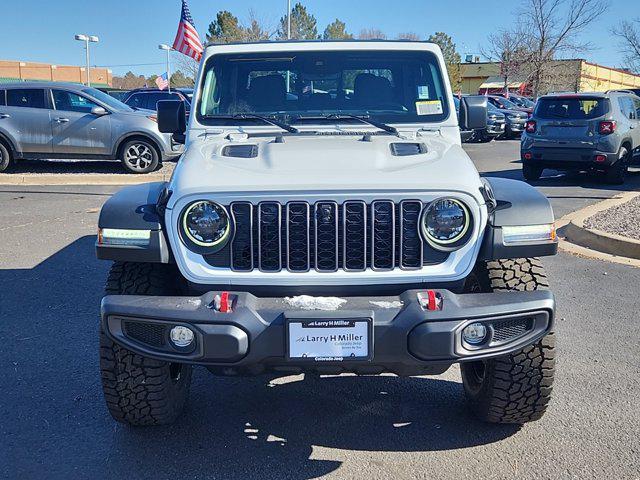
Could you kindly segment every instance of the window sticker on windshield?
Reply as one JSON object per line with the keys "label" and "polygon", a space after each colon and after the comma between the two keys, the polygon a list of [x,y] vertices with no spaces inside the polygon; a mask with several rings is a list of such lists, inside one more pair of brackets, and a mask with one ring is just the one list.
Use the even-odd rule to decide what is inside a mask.
{"label": "window sticker on windshield", "polygon": [[429,87],[424,85],[418,85],[417,90],[418,88],[418,98],[422,100],[424,99],[428,99],[429,97]]}
{"label": "window sticker on windshield", "polygon": [[442,114],[443,112],[442,104],[440,100],[431,100],[427,101],[416,101],[416,109],[417,115],[423,116],[424,115],[433,115]]}

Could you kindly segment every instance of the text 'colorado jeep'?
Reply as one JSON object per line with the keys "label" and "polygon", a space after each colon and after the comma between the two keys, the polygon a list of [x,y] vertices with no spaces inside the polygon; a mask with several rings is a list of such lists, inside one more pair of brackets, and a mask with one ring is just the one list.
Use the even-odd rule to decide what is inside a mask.
{"label": "text 'colorado jeep'", "polygon": [[465,394],[479,418],[492,422],[522,423],[541,418],[549,401],[554,371],[554,301],[539,257],[557,253],[553,213],[547,199],[526,183],[498,178],[482,179],[460,144],[460,126],[467,130],[486,127],[486,98],[463,97],[458,121],[442,55],[437,45],[419,42],[290,42],[208,46],[204,55],[187,130],[182,102],[159,102],[159,128],[187,146],[170,182],[125,187],[106,202],[100,214],[97,256],[113,262],[101,307],[100,353],[102,382],[107,405],[115,420],[136,425],[172,423],[187,401],[193,365],[203,365],[217,375],[245,375],[265,372],[334,374],[338,373],[419,375],[444,373],[453,363],[460,363]]}

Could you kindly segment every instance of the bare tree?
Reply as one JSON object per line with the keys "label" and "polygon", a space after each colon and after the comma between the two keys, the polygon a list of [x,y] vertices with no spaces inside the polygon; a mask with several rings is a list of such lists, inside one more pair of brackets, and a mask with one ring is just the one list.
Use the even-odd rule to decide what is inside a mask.
{"label": "bare tree", "polygon": [[619,38],[620,50],[625,56],[626,67],[636,72],[640,71],[640,18],[630,21],[626,20],[621,22],[617,27],[613,29],[613,34]]}
{"label": "bare tree", "polygon": [[500,75],[502,78],[505,91],[507,91],[509,84],[516,80],[522,81],[526,75],[523,71],[523,66],[525,63],[529,52],[526,45],[526,36],[521,32],[514,30],[513,31],[503,30],[490,34],[488,38],[488,45],[481,49],[481,53],[490,60],[500,63]]}
{"label": "bare tree", "polygon": [[563,54],[582,52],[588,50],[591,46],[580,41],[580,35],[591,23],[602,15],[607,10],[607,3],[600,0],[524,0],[520,13],[520,20],[517,28],[519,32],[526,32],[529,52],[526,56],[524,68],[528,71],[528,78],[533,95],[536,96],[547,88],[545,84],[550,72],[553,61]]}
{"label": "bare tree", "polygon": [[358,39],[364,40],[377,39],[383,39],[381,40],[387,39],[387,35],[381,30],[376,28],[371,28],[367,29],[362,29],[358,35]]}
{"label": "bare tree", "polygon": [[403,32],[398,35],[397,38],[399,40],[420,41],[421,39],[419,35],[413,32]]}

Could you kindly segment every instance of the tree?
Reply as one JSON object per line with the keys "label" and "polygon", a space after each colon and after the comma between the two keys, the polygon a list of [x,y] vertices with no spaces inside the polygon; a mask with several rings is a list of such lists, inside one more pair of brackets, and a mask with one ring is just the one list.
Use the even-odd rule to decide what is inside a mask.
{"label": "tree", "polygon": [[244,28],[244,41],[249,42],[254,42],[266,40],[270,39],[272,35],[268,28],[264,27],[262,22],[258,19],[253,11],[250,11],[249,18],[249,25]]}
{"label": "tree", "polygon": [[129,71],[122,77],[114,77],[112,83],[114,87],[119,89],[130,90],[143,87],[147,81],[145,77],[141,75],[135,75],[133,72]]}
{"label": "tree", "polygon": [[171,75],[171,86],[174,87],[189,87],[189,88],[194,86],[194,79],[190,77],[185,75],[181,70],[177,70],[176,72]]}
{"label": "tree", "polygon": [[208,31],[206,38],[208,42],[223,43],[240,42],[244,40],[245,33],[237,17],[236,17],[228,11],[219,11],[216,16],[216,20],[209,25]]}
{"label": "tree", "polygon": [[617,27],[613,29],[613,34],[619,38],[619,45],[621,53],[623,53],[625,57],[625,66],[631,70],[636,72],[640,71],[640,18],[631,21],[625,20],[620,23]]}
{"label": "tree", "polygon": [[323,39],[327,40],[353,39],[353,35],[347,32],[345,23],[336,18],[336,19],[325,28],[323,35]]}
{"label": "tree", "polygon": [[[318,39],[317,22],[315,17],[307,12],[307,9],[300,3],[296,3],[290,12],[291,22],[291,39],[310,40]],[[286,40],[288,31],[288,20],[287,15],[280,18],[280,25],[277,32],[277,38],[280,40]]]}
{"label": "tree", "polygon": [[403,32],[405,33],[400,33],[397,37],[398,40],[419,41],[421,40],[420,36],[417,34],[413,32]]}
{"label": "tree", "polygon": [[461,66],[461,58],[456,49],[456,45],[450,36],[443,32],[437,32],[430,36],[427,41],[436,44],[441,48],[447,68],[452,90],[455,92],[460,90],[462,85]]}
{"label": "tree", "polygon": [[526,44],[526,36],[520,32],[516,32],[505,30],[501,30],[497,32],[490,34],[488,38],[488,47],[481,49],[483,55],[489,59],[500,63],[500,75],[503,79],[504,91],[508,90],[508,85],[516,79],[522,81],[525,75],[523,71],[523,66],[526,62],[528,52]]}
{"label": "tree", "polygon": [[367,29],[362,29],[358,35],[358,39],[364,40],[377,39],[382,40],[387,39],[387,35],[381,30],[376,28],[371,28]]}
{"label": "tree", "polygon": [[607,8],[607,3],[600,0],[524,0],[519,13],[520,20],[512,31],[516,34],[526,32],[527,52],[523,67],[526,72],[533,96],[537,96],[553,88],[554,76],[553,71],[558,63],[554,61],[562,54],[572,54],[587,51],[591,48],[590,44],[581,41],[580,34],[596,20],[604,14]]}

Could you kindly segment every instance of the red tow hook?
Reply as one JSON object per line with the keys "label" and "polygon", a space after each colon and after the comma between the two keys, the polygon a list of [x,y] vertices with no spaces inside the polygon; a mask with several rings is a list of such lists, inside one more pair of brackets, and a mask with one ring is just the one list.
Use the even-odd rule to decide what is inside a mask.
{"label": "red tow hook", "polygon": [[228,292],[224,291],[214,297],[213,305],[213,309],[221,313],[228,313],[232,312],[232,309],[235,297]]}
{"label": "red tow hook", "polygon": [[443,296],[438,292],[434,290],[428,290],[425,292],[417,292],[417,298],[420,305],[423,309],[432,311],[441,310],[443,305]]}

